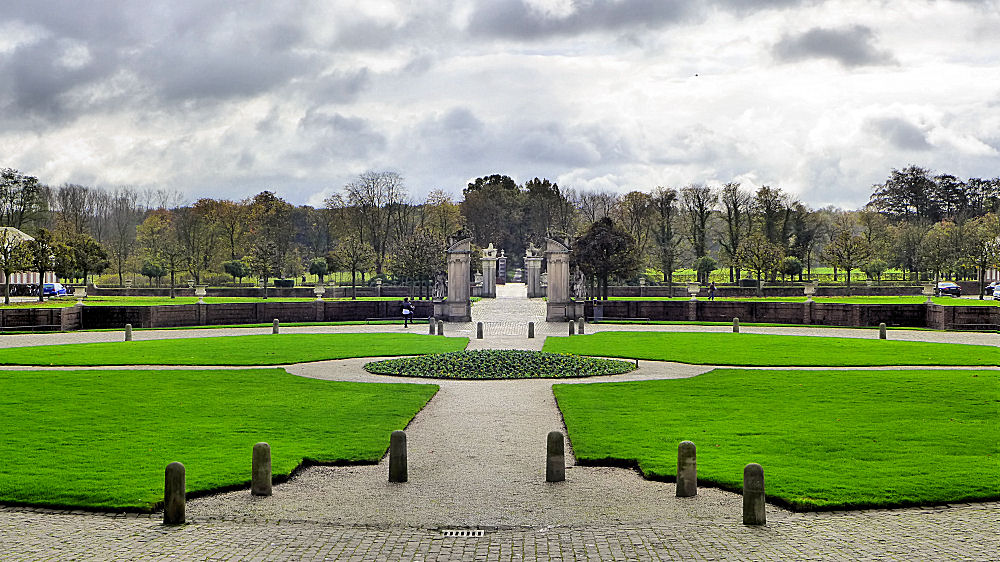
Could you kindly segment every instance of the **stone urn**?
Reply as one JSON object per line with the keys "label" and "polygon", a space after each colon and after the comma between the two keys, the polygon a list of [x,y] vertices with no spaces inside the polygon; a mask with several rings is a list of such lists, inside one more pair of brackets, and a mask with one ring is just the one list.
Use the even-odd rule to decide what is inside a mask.
{"label": "stone urn", "polygon": [[935,294],[936,290],[935,284],[931,283],[927,283],[923,285],[922,293],[921,294],[927,297],[926,304],[932,304],[932,298]]}
{"label": "stone urn", "polygon": [[813,296],[816,294],[817,286],[815,283],[808,283],[803,286],[804,293],[806,297],[807,302],[813,302]]}
{"label": "stone urn", "polygon": [[690,296],[692,301],[697,301],[697,296],[700,291],[700,284],[691,282],[693,283],[687,283],[687,291]]}
{"label": "stone urn", "polygon": [[326,291],[326,287],[322,284],[318,284],[314,287],[313,291],[316,296],[316,301],[322,301],[324,295]]}
{"label": "stone urn", "polygon": [[73,295],[77,300],[77,304],[82,305],[84,300],[87,296],[87,292],[86,287],[83,286],[79,287],[75,287]]}
{"label": "stone urn", "polygon": [[198,299],[198,304],[205,304],[204,298],[207,294],[207,285],[197,285],[194,290],[194,294]]}

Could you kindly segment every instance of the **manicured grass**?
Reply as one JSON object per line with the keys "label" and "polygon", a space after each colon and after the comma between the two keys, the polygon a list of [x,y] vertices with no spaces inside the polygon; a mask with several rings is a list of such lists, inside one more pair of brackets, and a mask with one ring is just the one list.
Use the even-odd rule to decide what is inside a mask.
{"label": "manicured grass", "polygon": [[548,337],[542,350],[551,352],[676,362],[692,364],[756,366],[879,366],[902,365],[1000,365],[1000,348],[989,346],[851,338],[720,333],[622,332],[602,332],[597,334],[568,337]]}
{"label": "manicured grass", "polygon": [[468,338],[441,337],[417,334],[339,334],[273,334],[203,338],[186,338],[124,342],[74,344],[0,349],[0,364],[13,365],[47,365],[70,366],[110,365],[277,365],[357,357],[428,354],[462,350],[468,345]]}
{"label": "manicured grass", "polygon": [[785,371],[719,370],[688,379],[617,383],[553,385],[578,461],[594,464],[636,462],[647,478],[675,480],[677,444],[688,439],[697,445],[698,482],[741,492],[743,466],[754,461],[764,467],[768,500],[802,510],[916,505],[1000,498],[1000,374],[993,371]]}
{"label": "manicured grass", "polygon": [[[594,323],[607,324],[648,325],[686,325],[709,326],[732,326],[732,322],[687,321],[656,321],[634,320],[604,320]],[[740,322],[740,325],[746,327],[806,327],[813,328],[817,325],[799,324],[762,323],[754,322]],[[935,330],[930,328],[914,327],[903,327],[895,326],[891,330],[928,331],[945,331],[943,330]],[[825,329],[858,329],[858,327],[852,326],[821,326]]]}
{"label": "manicured grass", "polygon": [[[851,297],[814,297],[814,301],[818,304],[922,304],[926,302],[926,296],[853,296]],[[991,300],[967,299],[948,297],[932,297],[933,304],[948,306],[1000,306],[1000,301]],[[750,301],[773,302],[788,302],[801,303],[806,301],[806,296],[799,297],[716,297],[715,301]],[[689,301],[691,297],[610,297],[609,300],[646,301]],[[703,295],[698,297],[702,301],[707,301],[707,296]]]}
{"label": "manicured grass", "polygon": [[[198,304],[198,298],[190,296],[179,296],[172,299],[168,297],[130,297],[108,296],[91,296],[84,300],[84,306],[142,306],[183,305]],[[204,297],[205,304],[240,303],[253,303],[266,302],[270,303],[293,302],[314,302],[316,298],[296,297],[272,297],[265,299],[258,297]],[[74,297],[61,297],[47,300],[43,302],[34,301],[14,302],[4,306],[0,300],[0,308],[63,308],[77,305]],[[360,297],[356,299],[346,298],[324,298],[328,302],[342,302],[354,300],[361,301],[401,301],[403,297]]]}
{"label": "manicured grass", "polygon": [[399,376],[453,379],[499,379],[583,377],[620,374],[635,370],[634,364],[623,361],[521,350],[473,350],[411,357],[397,358],[368,363],[363,367],[366,371],[376,374]]}
{"label": "manicured grass", "polygon": [[165,371],[66,371],[0,372],[0,411],[4,412],[4,439],[0,439],[0,502],[52,506],[149,510],[162,501],[165,465],[176,460],[185,464],[188,494],[249,484],[251,451],[255,442],[266,441],[271,445],[273,475],[287,475],[305,459],[318,462],[376,463],[385,453],[391,431],[404,428],[439,388],[434,385],[346,383],[295,377],[278,368],[253,370]]}

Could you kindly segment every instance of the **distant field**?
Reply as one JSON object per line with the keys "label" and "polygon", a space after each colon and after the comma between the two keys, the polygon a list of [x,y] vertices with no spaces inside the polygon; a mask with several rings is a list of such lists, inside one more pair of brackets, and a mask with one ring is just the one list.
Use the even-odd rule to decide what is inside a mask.
{"label": "distant field", "polygon": [[[816,303],[845,304],[922,304],[926,302],[926,296],[854,296],[850,297],[814,297],[813,299]],[[967,299],[948,297],[931,297],[934,304],[949,306],[1000,306],[1000,301],[989,299]],[[775,302],[805,302],[807,297],[716,297],[715,301],[752,301]],[[609,300],[650,301],[689,301],[691,297],[610,297]],[[707,294],[697,297],[702,301],[707,301]]]}
{"label": "distant field", "polygon": [[549,352],[596,356],[639,359],[709,365],[757,366],[877,366],[912,365],[957,366],[961,365],[992,366],[1000,365],[1000,348],[990,346],[851,338],[754,334],[660,332],[603,332],[595,334],[569,337],[548,337],[542,350]]}
{"label": "distant field", "polygon": [[[172,299],[168,297],[144,297],[90,296],[83,301],[86,306],[149,306],[198,304],[198,297],[179,296]],[[205,297],[204,301],[208,304],[239,303],[314,302],[316,298],[272,297],[265,299],[258,297]],[[36,300],[25,302],[13,302],[9,305],[0,304],[0,308],[62,308],[76,305],[77,300],[72,297],[59,297],[40,302]],[[357,297],[357,301],[401,301],[403,297]],[[349,301],[353,299],[349,298],[325,298],[324,301],[332,302]]]}
{"label": "distant field", "polygon": [[0,349],[0,364],[10,365],[75,366],[125,365],[278,365],[347,358],[404,355],[417,355],[464,350],[469,338],[445,337],[416,334],[373,333],[365,334],[337,333],[333,334],[271,334],[240,336],[164,339],[124,342],[91,343],[24,347]]}

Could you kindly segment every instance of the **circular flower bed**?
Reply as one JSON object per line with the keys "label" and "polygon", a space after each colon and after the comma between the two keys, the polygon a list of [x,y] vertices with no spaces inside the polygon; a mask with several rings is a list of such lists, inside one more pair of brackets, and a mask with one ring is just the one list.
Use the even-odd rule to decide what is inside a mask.
{"label": "circular flower bed", "polygon": [[364,367],[366,371],[376,374],[416,377],[466,379],[563,378],[620,374],[635,370],[635,364],[624,361],[584,357],[552,353],[517,350],[475,350],[392,359],[368,363]]}

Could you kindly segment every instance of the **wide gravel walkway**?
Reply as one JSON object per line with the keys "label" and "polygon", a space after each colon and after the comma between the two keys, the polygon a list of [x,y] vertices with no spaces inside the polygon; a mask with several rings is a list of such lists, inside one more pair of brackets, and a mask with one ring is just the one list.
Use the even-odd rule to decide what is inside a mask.
{"label": "wide gravel walkway", "polygon": [[[565,430],[551,391],[552,380],[500,381],[442,381],[378,377],[362,370],[367,358],[287,366],[296,375],[334,380],[434,383],[442,388],[407,428],[409,483],[387,483],[387,459],[374,466],[306,468],[289,482],[275,486],[273,497],[259,498],[244,490],[188,501],[188,525],[173,529],[159,525],[160,513],[149,516],[99,514],[5,507],[0,509],[0,559],[318,559],[395,560],[402,559],[577,560],[600,559],[774,559],[995,560],[1000,546],[1000,502],[912,509],[796,514],[768,505],[768,526],[751,529],[740,524],[741,496],[704,487],[695,498],[675,498],[673,484],[648,481],[630,469],[574,466],[571,447],[567,447],[567,481],[551,484],[544,482],[545,435],[552,430]],[[500,286],[499,298],[475,304],[473,323],[446,325],[447,334],[471,337],[470,348],[540,348],[546,335],[565,335],[567,325],[544,323],[544,301],[524,298],[522,285]],[[710,367],[641,361],[639,370],[620,376],[561,381],[571,383],[689,377],[708,371]],[[17,337],[20,345],[121,339],[119,332],[0,337],[0,346]],[[900,339],[993,343],[998,335],[902,331],[891,332]],[[138,331],[135,339],[261,333],[262,329]],[[871,330],[750,328],[743,331],[821,335],[877,337]],[[588,331],[646,329],[725,331],[729,328],[587,325]],[[285,328],[289,332],[324,331],[402,331],[396,326]],[[441,529],[482,530],[482,537],[444,537]],[[536,339],[526,339],[526,322],[536,321]],[[483,321],[487,338],[475,340],[476,321]]]}

